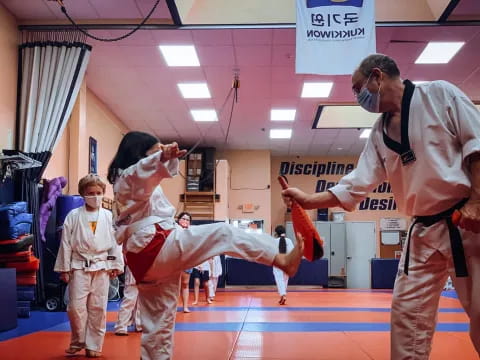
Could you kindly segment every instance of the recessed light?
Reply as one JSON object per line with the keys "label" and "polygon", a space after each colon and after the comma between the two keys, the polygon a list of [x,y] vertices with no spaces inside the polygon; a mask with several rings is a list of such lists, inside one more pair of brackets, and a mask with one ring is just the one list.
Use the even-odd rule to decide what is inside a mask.
{"label": "recessed light", "polygon": [[270,132],[270,138],[273,139],[287,139],[291,138],[292,130],[293,129],[271,129]]}
{"label": "recessed light", "polygon": [[452,58],[460,49],[466,42],[429,42],[423,51],[414,63],[419,64],[444,64],[449,62]]}
{"label": "recessed light", "polygon": [[200,122],[205,122],[218,121],[217,115],[215,110],[211,109],[205,109],[201,110],[190,110],[191,113],[194,120]]}
{"label": "recessed light", "polygon": [[342,147],[338,147],[337,150],[343,150],[343,148]]}
{"label": "recessed light", "polygon": [[160,45],[159,48],[168,66],[188,67],[189,66],[200,66],[199,60],[194,45],[183,45],[179,46],[165,45]]}
{"label": "recessed light", "polygon": [[427,82],[429,81],[412,81],[413,84],[417,85],[422,84]]}
{"label": "recessed light", "polygon": [[333,82],[307,82],[302,85],[304,86],[303,87],[301,97],[304,98],[325,98],[329,96],[333,85]]}
{"label": "recessed light", "polygon": [[360,135],[359,137],[362,138],[368,138],[370,136],[371,130],[372,129],[364,129]]}
{"label": "recessed light", "polygon": [[271,120],[274,121],[294,121],[295,117],[296,111],[295,109],[272,109],[271,112]]}
{"label": "recessed light", "polygon": [[180,83],[176,85],[179,87],[183,97],[188,99],[189,98],[193,99],[194,98],[211,98],[211,96],[208,87],[206,83]]}

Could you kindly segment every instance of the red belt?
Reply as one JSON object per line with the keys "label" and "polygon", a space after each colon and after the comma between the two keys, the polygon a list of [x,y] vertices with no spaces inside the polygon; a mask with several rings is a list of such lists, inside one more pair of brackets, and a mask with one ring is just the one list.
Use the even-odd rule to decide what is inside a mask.
{"label": "red belt", "polygon": [[146,273],[150,268],[161,249],[167,237],[171,233],[172,229],[168,230],[164,230],[157,224],[155,224],[156,229],[156,233],[151,241],[143,250],[138,253],[127,252],[126,257],[127,263],[136,281],[137,282],[141,282],[143,279]]}

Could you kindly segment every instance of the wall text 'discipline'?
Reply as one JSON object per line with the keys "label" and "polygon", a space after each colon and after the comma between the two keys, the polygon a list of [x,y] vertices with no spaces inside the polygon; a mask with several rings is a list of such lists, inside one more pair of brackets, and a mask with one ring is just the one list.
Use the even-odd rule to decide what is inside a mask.
{"label": "wall text 'discipline'", "polygon": [[[294,162],[281,162],[280,167],[280,175],[287,175],[291,176],[300,175],[308,175],[317,177],[317,178],[323,175],[346,175],[352,171],[355,167],[353,163],[338,163],[334,161],[330,161],[325,163],[320,163],[316,161],[312,163],[298,163]],[[366,197],[358,206],[358,210],[369,210],[374,211],[378,210],[383,211],[393,211],[398,208],[392,195],[387,198],[376,198]],[[315,192],[321,192],[326,191],[338,183],[324,179],[318,179],[316,183]],[[372,193],[386,193],[391,194],[392,192],[391,186],[388,182],[384,182],[377,187]]]}

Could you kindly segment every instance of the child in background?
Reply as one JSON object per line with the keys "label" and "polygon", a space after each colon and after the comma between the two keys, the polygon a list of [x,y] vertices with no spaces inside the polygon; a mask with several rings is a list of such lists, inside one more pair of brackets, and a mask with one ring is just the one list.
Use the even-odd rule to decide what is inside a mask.
{"label": "child in background", "polygon": [[[273,272],[278,292],[280,296],[279,305],[285,305],[286,301],[287,289],[289,278],[288,274],[287,274],[280,269],[274,266],[273,268]],[[278,225],[275,229],[275,233],[277,245],[280,253],[284,254],[290,252],[294,247],[292,241],[286,237],[285,230],[284,226]]]}
{"label": "child in background", "polygon": [[215,300],[215,296],[217,288],[219,278],[222,274],[223,271],[222,266],[221,259],[219,255],[213,257],[210,261],[211,272],[210,273],[210,281],[209,283],[210,287],[209,292],[210,300],[213,301]]}
{"label": "child in background", "polygon": [[55,265],[54,270],[60,273],[60,279],[69,285],[69,301],[67,309],[71,327],[71,341],[66,353],[74,354],[85,348],[87,357],[100,357],[106,330],[106,318],[109,284],[110,279],[123,272],[124,264],[120,246],[116,243],[113,232],[111,212],[101,207],[106,185],[98,175],[90,174],[81,179],[78,186],[79,193],[85,199],[85,205],[70,212],[67,216],[64,223],[61,242]]}
{"label": "child in background", "polygon": [[134,278],[127,264],[125,268],[125,281],[124,294],[118,314],[118,318],[114,330],[115,335],[120,336],[128,336],[128,326],[132,324],[135,326],[135,331],[140,332],[142,331],[138,298],[138,289]]}
{"label": "child in background", "polygon": [[197,305],[199,300],[199,292],[200,284],[203,288],[205,293],[205,299],[208,304],[212,303],[209,292],[210,284],[210,263],[208,260],[198,265],[193,268],[192,276],[194,279],[194,300],[193,305]]}
{"label": "child in background", "polygon": [[[191,313],[188,306],[189,300],[189,295],[190,291],[189,287],[190,277],[192,273],[193,269],[192,268],[182,271],[180,279],[181,285],[181,295],[183,306],[183,313]],[[186,229],[190,226],[192,219],[191,214],[187,212],[181,212],[177,218],[177,222],[181,227]]]}

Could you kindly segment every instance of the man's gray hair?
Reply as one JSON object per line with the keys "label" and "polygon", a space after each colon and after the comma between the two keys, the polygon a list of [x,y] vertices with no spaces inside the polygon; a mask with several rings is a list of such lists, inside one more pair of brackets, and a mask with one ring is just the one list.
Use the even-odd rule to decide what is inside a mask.
{"label": "man's gray hair", "polygon": [[372,54],[365,58],[359,65],[358,70],[366,77],[370,76],[371,73],[374,68],[378,68],[379,69],[390,77],[394,78],[400,76],[400,72],[394,60],[388,56],[383,54]]}

